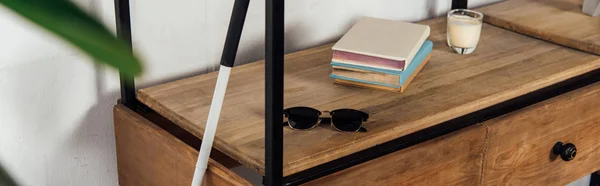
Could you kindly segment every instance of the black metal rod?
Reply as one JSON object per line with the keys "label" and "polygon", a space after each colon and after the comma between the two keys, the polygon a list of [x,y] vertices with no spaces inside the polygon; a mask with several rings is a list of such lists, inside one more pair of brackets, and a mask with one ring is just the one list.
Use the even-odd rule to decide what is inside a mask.
{"label": "black metal rod", "polygon": [[589,186],[600,186],[600,171],[599,171],[592,173],[590,176],[590,181]]}
{"label": "black metal rod", "polygon": [[[130,7],[129,0],[114,0],[115,11],[115,15],[117,30],[117,37],[121,39],[126,42],[132,51],[131,26],[130,11]],[[130,109],[134,109],[137,102],[135,92],[135,85],[134,78],[125,74],[121,72],[120,73],[121,103],[130,108]]]}
{"label": "black metal rod", "polygon": [[468,8],[467,4],[468,6],[468,0],[452,0],[452,4],[451,7],[452,11],[454,9],[466,9]]}
{"label": "black metal rod", "polygon": [[221,65],[229,67],[233,67],[235,60],[243,28],[250,0],[235,0],[235,1],[231,16],[228,30],[224,47],[220,63]]}
{"label": "black metal rod", "polygon": [[265,120],[266,124],[265,129],[265,185],[270,186],[279,186],[283,184],[283,125],[280,124],[283,122],[283,98],[284,52],[284,0],[266,0],[266,33],[265,80],[265,107],[266,111]]}

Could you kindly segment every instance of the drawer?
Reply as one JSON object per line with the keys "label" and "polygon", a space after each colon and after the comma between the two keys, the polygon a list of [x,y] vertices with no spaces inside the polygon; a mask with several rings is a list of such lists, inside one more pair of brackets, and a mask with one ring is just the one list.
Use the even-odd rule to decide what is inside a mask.
{"label": "drawer", "polygon": [[[118,172],[119,182],[120,186],[134,186],[138,185],[151,186],[155,185],[160,186],[166,185],[173,186],[190,186],[196,161],[199,152],[183,142],[169,133],[143,117],[122,105],[116,105],[114,108],[114,119],[117,153]],[[221,164],[211,158],[209,162],[208,169],[205,176],[204,185],[251,185],[250,183]]]}
{"label": "drawer", "polygon": [[321,178],[305,184],[311,186],[334,185],[370,186],[377,185],[476,185],[480,182],[486,129],[482,124],[468,127],[457,132],[451,133],[384,156],[352,167]]}
{"label": "drawer", "polygon": [[[489,132],[486,141],[487,151],[484,165],[483,184],[491,185],[563,185],[596,171],[600,169],[600,84],[596,83],[542,102],[512,113],[490,120],[483,124],[488,127]],[[570,161],[565,161],[551,152],[553,147],[558,141],[574,144],[577,149],[575,158]]]}

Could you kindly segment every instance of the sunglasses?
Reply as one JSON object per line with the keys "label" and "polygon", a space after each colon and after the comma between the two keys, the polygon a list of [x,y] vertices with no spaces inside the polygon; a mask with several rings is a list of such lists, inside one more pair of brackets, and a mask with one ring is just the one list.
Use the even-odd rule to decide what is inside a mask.
{"label": "sunglasses", "polygon": [[346,132],[366,132],[367,130],[362,127],[362,123],[367,121],[369,115],[366,113],[358,110],[350,109],[339,109],[328,112],[324,110],[324,113],[328,113],[331,117],[322,117],[321,111],[308,107],[295,107],[284,109],[283,113],[287,120],[284,124],[288,124],[290,128],[297,130],[308,130],[313,128],[317,126],[321,123],[325,123],[329,122],[333,128],[339,131]]}

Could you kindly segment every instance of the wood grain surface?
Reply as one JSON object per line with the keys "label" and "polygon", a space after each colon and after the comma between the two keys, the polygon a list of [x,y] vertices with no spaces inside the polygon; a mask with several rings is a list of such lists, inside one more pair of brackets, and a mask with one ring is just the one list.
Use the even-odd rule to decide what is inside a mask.
{"label": "wood grain surface", "polygon": [[[489,127],[487,156],[484,166],[483,185],[564,185],[590,174],[600,169],[600,144],[598,140],[600,133],[600,83],[591,85],[529,107],[483,123]],[[573,143],[577,149],[577,153],[574,159],[567,162],[558,157],[551,154],[551,149],[558,140],[564,143]]]}
{"label": "wood grain surface", "polygon": [[386,185],[479,185],[481,177],[482,163],[483,162],[486,128],[480,125],[475,125],[456,132],[422,143],[352,167],[304,184],[305,186],[342,185],[363,186]]}
{"label": "wood grain surface", "polygon": [[477,10],[484,13],[484,21],[487,23],[528,35],[555,43],[595,54],[600,56],[600,19],[597,17],[592,17],[583,13],[581,8],[584,0],[510,0],[492,5],[483,7]]}
{"label": "wood grain surface", "polygon": [[[114,108],[114,118],[116,141],[119,182],[120,186],[135,186],[139,185],[150,186],[154,185],[159,186],[167,185],[174,186],[189,186],[191,183],[198,152],[141,116],[122,105],[116,105]],[[247,181],[212,159],[209,162],[203,185],[211,186],[218,185],[252,185]]]}
{"label": "wood grain surface", "polygon": [[[485,24],[479,45],[472,55],[460,55],[452,53],[446,45],[446,22],[444,17],[421,22],[431,26],[430,38],[434,43],[432,58],[403,94],[338,85],[330,78],[331,44],[285,55],[285,107],[307,106],[323,110],[342,108],[360,109],[370,114],[369,121],[363,125],[370,131],[365,133],[340,133],[324,125],[308,131],[293,131],[286,127],[284,133],[284,175],[289,175],[388,141],[530,92],[581,74],[600,68],[600,57],[560,46]],[[215,140],[214,147],[260,173],[264,174],[264,61],[233,67]],[[210,73],[139,90],[137,95],[139,100],[201,139],[218,73]]]}

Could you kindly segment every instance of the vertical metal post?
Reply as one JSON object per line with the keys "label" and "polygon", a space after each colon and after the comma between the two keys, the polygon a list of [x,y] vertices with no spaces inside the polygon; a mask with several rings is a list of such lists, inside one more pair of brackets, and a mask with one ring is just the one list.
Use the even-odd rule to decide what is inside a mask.
{"label": "vertical metal post", "polygon": [[[131,28],[130,9],[130,5],[129,0],[114,0],[115,11],[115,15],[117,30],[117,37],[121,39],[127,43],[132,50]],[[137,102],[135,94],[135,85],[134,78],[130,76],[124,74],[120,72],[121,103],[130,108],[134,109]]]}
{"label": "vertical metal post", "polygon": [[589,185],[592,186],[600,186],[600,171],[599,171],[592,173],[590,176],[590,181]]}
{"label": "vertical metal post", "polygon": [[452,0],[451,10],[452,9],[467,9],[468,7],[467,8],[468,2],[468,0]]}
{"label": "vertical metal post", "polygon": [[278,186],[283,184],[283,126],[283,98],[284,52],[284,0],[266,0],[266,35],[265,84],[265,105],[266,111],[265,120],[266,124],[265,129],[265,185],[270,186]]}

